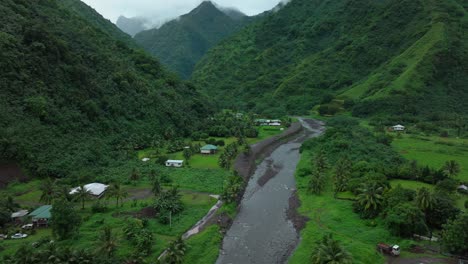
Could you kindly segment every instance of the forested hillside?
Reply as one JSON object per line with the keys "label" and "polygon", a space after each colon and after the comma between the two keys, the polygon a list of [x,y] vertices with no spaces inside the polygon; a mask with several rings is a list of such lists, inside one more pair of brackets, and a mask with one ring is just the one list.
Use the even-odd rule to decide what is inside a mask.
{"label": "forested hillside", "polygon": [[131,37],[123,32],[115,25],[105,18],[100,14],[81,1],[71,0],[62,0],[56,2],[62,6],[66,9],[81,17],[93,26],[100,30],[104,33],[117,40],[124,42],[131,47],[138,47]]}
{"label": "forested hillside", "polygon": [[269,13],[211,50],[196,67],[192,78],[208,94],[217,98],[222,107],[238,107],[265,113],[306,113],[316,104],[330,102],[335,96],[355,104],[354,113],[361,116],[380,113],[389,114],[424,114],[431,111],[464,113],[468,110],[468,78],[467,74],[468,64],[466,1],[456,0],[439,1],[427,0],[385,0],[381,1],[367,0],[362,1],[348,0],[329,1],[323,0],[292,0],[278,11]]}
{"label": "forested hillside", "polygon": [[77,0],[43,0],[39,1],[17,0],[3,0],[0,4],[0,91],[0,161],[18,162],[33,175],[62,177],[96,173],[103,166],[108,166],[111,162],[126,159],[134,149],[144,147],[151,142],[190,134],[200,116],[206,116],[206,105],[193,87],[180,81],[161,66],[159,62],[140,51],[132,49],[123,41],[116,40],[114,27]]}
{"label": "forested hillside", "polygon": [[228,36],[253,19],[233,10],[226,10],[226,13],[218,9],[214,4],[209,1],[205,1],[200,5],[189,13],[167,23],[160,27],[138,33],[135,37],[136,42],[166,65],[171,69],[177,72],[184,78],[188,78],[191,74],[195,65],[208,50],[224,38]]}

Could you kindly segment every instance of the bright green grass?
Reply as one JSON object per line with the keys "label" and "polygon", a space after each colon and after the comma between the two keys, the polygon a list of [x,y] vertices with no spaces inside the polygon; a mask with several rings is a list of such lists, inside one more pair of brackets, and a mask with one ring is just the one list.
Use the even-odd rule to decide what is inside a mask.
{"label": "bright green grass", "polygon": [[[328,186],[326,191],[320,196],[312,195],[307,192],[308,177],[296,177],[298,189],[298,193],[302,204],[299,210],[300,213],[310,218],[304,230],[301,231],[301,241],[297,249],[292,256],[289,263],[296,264],[309,263],[313,248],[316,241],[322,238],[322,236],[328,233],[332,233],[353,256],[354,260],[353,263],[384,263],[384,258],[375,250],[375,246],[378,242],[397,243],[403,247],[407,245],[408,243],[392,236],[386,229],[380,221],[376,220],[378,226],[374,227],[365,224],[371,221],[361,220],[359,216],[352,211],[352,202],[334,199],[331,186]],[[308,166],[311,157],[309,153],[303,153],[298,169]]]}
{"label": "bright green grass", "polygon": [[433,190],[434,189],[434,185],[429,184],[417,181],[396,179],[394,180],[390,180],[390,183],[392,187],[395,187],[399,185],[404,188],[413,190],[417,190],[423,187],[425,187],[429,189],[429,190]]}
{"label": "bright green grass", "polygon": [[468,140],[464,139],[448,138],[412,136],[408,135],[404,135],[400,138],[398,138],[393,141],[392,145],[401,155],[410,160],[417,160],[420,164],[429,166],[433,168],[438,169],[442,167],[446,161],[455,160],[460,164],[461,172],[456,178],[464,182],[468,182]]}
{"label": "bright green grass", "polygon": [[204,264],[215,263],[219,253],[219,248],[222,241],[222,236],[220,232],[219,226],[215,225],[211,225],[204,230],[200,233],[192,237],[186,242],[188,250],[187,251],[184,259],[184,263],[189,264]]}
{"label": "bright green grass", "polygon": [[222,190],[225,179],[231,174],[229,171],[221,169],[204,169],[182,168],[164,168],[164,173],[167,173],[173,181],[172,184],[179,186],[180,189],[187,190],[192,190],[196,191],[209,193],[214,194],[220,194]]}

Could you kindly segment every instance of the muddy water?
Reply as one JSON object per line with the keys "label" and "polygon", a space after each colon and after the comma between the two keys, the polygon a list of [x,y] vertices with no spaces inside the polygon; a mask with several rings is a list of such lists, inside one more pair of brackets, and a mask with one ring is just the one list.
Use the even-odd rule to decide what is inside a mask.
{"label": "muddy water", "polygon": [[300,120],[306,131],[296,139],[280,146],[258,166],[248,185],[240,206],[240,210],[233,224],[225,236],[221,252],[217,264],[236,264],[263,263],[267,264],[278,263],[285,263],[299,241],[299,237],[291,221],[287,219],[287,211],[289,207],[289,200],[295,189],[294,173],[300,158],[299,149],[303,141],[311,136],[315,136],[321,133],[321,124],[311,121],[307,122]]}

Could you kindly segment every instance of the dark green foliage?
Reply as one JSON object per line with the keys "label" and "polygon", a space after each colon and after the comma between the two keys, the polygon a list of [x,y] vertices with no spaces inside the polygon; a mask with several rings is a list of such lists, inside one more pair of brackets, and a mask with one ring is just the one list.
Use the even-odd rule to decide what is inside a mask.
{"label": "dark green foliage", "polygon": [[55,244],[57,243],[47,243],[51,240],[49,238],[45,243],[41,243],[39,247],[35,248],[26,243],[18,249],[14,255],[5,257],[1,262],[5,264],[25,264],[48,263],[65,263],[74,264],[95,263],[97,262],[105,264],[115,263],[111,260],[99,255],[93,253],[88,250],[73,250],[67,247],[60,247]]}
{"label": "dark green foliage", "polygon": [[236,175],[231,175],[226,181],[224,185],[222,196],[221,196],[223,200],[227,203],[231,203],[236,202],[240,199],[239,194],[242,193],[242,189],[246,186],[243,180],[240,176]]}
{"label": "dark green foliage", "polygon": [[157,197],[155,202],[154,207],[159,214],[159,219],[161,223],[168,224],[171,216],[175,215],[181,212],[185,208],[181,200],[181,195],[176,187],[174,187],[171,189],[163,192]]}
{"label": "dark green foliage", "polygon": [[428,226],[434,228],[441,229],[443,224],[450,220],[455,218],[461,211],[455,206],[454,201],[449,198],[442,196],[435,196],[434,199],[433,205],[431,209],[427,211],[426,216]]}
{"label": "dark green foliage", "polygon": [[189,13],[169,22],[158,28],[140,32],[135,37],[136,42],[166,65],[171,69],[177,72],[184,78],[188,78],[191,74],[195,65],[209,49],[218,43],[223,39],[239,29],[252,20],[245,16],[242,18],[234,19],[221,11],[209,1],[204,1],[201,5]]}
{"label": "dark green foliage", "polygon": [[135,148],[148,147],[157,135],[163,135],[166,130],[173,130],[176,137],[191,135],[199,117],[207,115],[205,106],[192,85],[185,84],[163,69],[159,63],[142,52],[132,49],[122,40],[116,40],[114,26],[100,17],[78,0],[59,1],[55,0],[33,1],[17,1],[7,0],[0,3],[0,69],[0,128],[0,159],[18,161],[31,175],[60,177],[77,176],[84,174],[99,174],[99,168],[108,166],[111,162],[133,158]]}
{"label": "dark green foliage", "polygon": [[52,206],[51,213],[51,225],[53,234],[56,238],[60,240],[69,239],[78,232],[78,229],[81,223],[81,219],[80,216],[75,209],[73,203],[70,202],[63,199],[59,199],[54,202]]}
{"label": "dark green foliage", "polygon": [[447,250],[453,253],[464,255],[468,254],[468,243],[466,243],[468,240],[468,213],[464,213],[459,215],[458,215],[456,219],[449,221],[444,227],[442,239],[443,244]]}
{"label": "dark green foliage", "polygon": [[258,112],[282,111],[290,113],[307,113],[314,105],[325,103],[319,110],[323,114],[333,114],[337,109],[329,104],[330,95],[346,96],[355,102],[345,104],[348,110],[354,104],[354,114],[364,116],[379,114],[418,114],[434,112],[460,113],[468,111],[467,67],[468,55],[466,28],[467,22],[466,10],[456,0],[438,1],[411,0],[353,1],[293,0],[276,12],[269,13],[209,51],[196,67],[192,77],[206,92],[219,100],[222,107],[237,107]]}
{"label": "dark green foliage", "polygon": [[386,224],[389,230],[395,235],[406,237],[410,237],[414,234],[426,235],[428,231],[427,227],[424,221],[424,213],[417,207],[411,203],[400,203],[389,210],[387,215],[385,219]]}
{"label": "dark green foliage", "polygon": [[353,259],[350,253],[342,246],[338,240],[333,239],[333,235],[331,234],[323,236],[322,240],[318,241],[316,246],[313,250],[312,258],[310,263],[315,264],[351,264]]}

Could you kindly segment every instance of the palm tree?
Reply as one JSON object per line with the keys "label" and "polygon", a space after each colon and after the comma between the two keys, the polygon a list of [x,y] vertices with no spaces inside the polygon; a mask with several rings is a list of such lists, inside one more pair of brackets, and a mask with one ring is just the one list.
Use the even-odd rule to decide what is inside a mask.
{"label": "palm tree", "polygon": [[161,194],[162,189],[160,180],[158,179],[160,178],[155,178],[153,182],[152,189],[153,194],[157,197]]}
{"label": "palm tree", "polygon": [[359,189],[359,194],[357,197],[357,202],[363,207],[365,211],[377,211],[382,203],[383,201],[383,197],[382,195],[383,191],[383,187],[379,187],[377,183],[373,183],[371,184],[367,184],[363,186],[363,187]]}
{"label": "palm tree", "polygon": [[124,190],[122,188],[120,184],[118,183],[114,183],[109,187],[108,194],[109,195],[108,198],[112,197],[116,198],[116,207],[120,206],[119,205],[119,201],[121,201],[123,206],[123,202],[122,200],[128,196],[128,193]]}
{"label": "palm tree", "polygon": [[309,191],[310,191],[315,194],[319,194],[323,191],[325,187],[326,179],[324,173],[317,170],[312,174],[309,184]]}
{"label": "palm tree", "polygon": [[423,187],[419,189],[416,196],[416,203],[417,205],[422,211],[427,212],[427,210],[432,209],[432,208],[434,204],[434,198],[428,188],[424,187]]}
{"label": "palm tree", "polygon": [[85,205],[85,201],[89,199],[89,197],[91,194],[92,193],[83,186],[80,186],[77,190],[77,191],[74,195],[76,200],[81,201],[82,205],[82,210],[83,210]]}
{"label": "palm tree", "polygon": [[345,191],[350,176],[351,166],[351,162],[346,158],[341,158],[337,163],[335,167],[334,183],[335,189],[334,195],[336,198],[336,194],[339,192]]}
{"label": "palm tree", "polygon": [[324,173],[327,168],[328,170],[328,163],[327,159],[323,150],[320,150],[316,155],[314,158],[313,163],[315,167],[315,169],[322,173],[323,171]]}
{"label": "palm tree", "polygon": [[139,179],[140,178],[139,175],[138,171],[135,167],[132,171],[132,172],[129,179],[135,184]]}
{"label": "palm tree", "polygon": [[443,169],[446,174],[451,177],[456,176],[460,171],[460,166],[458,162],[454,160],[449,160],[451,161],[448,161],[444,164]]}
{"label": "palm tree", "polygon": [[42,193],[40,198],[40,202],[42,202],[46,204],[51,204],[53,199],[56,198],[56,186],[55,181],[54,181],[50,178],[46,178],[41,184],[39,188],[40,189]]}
{"label": "palm tree", "polygon": [[340,245],[339,241],[334,240],[331,234],[324,236],[315,249],[313,254],[311,263],[316,264],[352,264],[352,257],[350,253],[346,249]]}
{"label": "palm tree", "polygon": [[115,237],[112,233],[112,229],[108,226],[105,226],[101,232],[99,239],[98,253],[100,253],[105,254],[107,258],[108,258],[112,257],[117,247],[117,243]]}
{"label": "palm tree", "polygon": [[178,264],[183,263],[183,259],[185,255],[186,250],[186,246],[184,242],[181,238],[180,238],[173,242],[172,242],[166,252],[166,256],[164,258],[163,263],[172,264]]}

